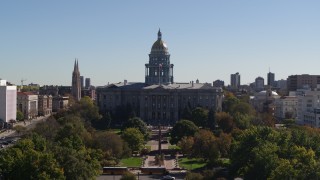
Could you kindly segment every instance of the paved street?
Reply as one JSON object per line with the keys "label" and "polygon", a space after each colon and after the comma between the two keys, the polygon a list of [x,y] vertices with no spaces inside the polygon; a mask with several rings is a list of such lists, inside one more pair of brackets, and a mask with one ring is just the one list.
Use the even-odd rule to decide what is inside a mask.
{"label": "paved street", "polygon": [[[16,123],[12,126],[22,125],[21,126],[27,127],[25,128],[30,129],[34,128],[37,123],[45,121],[50,116],[46,116],[44,117],[39,117],[35,119],[32,119],[30,122],[29,120],[25,121],[25,124],[23,121],[21,122]],[[8,137],[15,136],[17,135],[15,131],[13,130],[7,130],[1,133],[0,134],[0,138],[3,137]]]}
{"label": "paved street", "polygon": [[[139,179],[138,179],[138,175],[137,178],[138,180],[157,180],[161,179],[164,176],[162,175],[139,175]],[[120,180],[121,176],[122,175],[102,175],[98,177],[97,176],[97,180]],[[185,176],[181,174],[176,174],[178,175],[171,175],[174,176],[176,180],[183,180]]]}

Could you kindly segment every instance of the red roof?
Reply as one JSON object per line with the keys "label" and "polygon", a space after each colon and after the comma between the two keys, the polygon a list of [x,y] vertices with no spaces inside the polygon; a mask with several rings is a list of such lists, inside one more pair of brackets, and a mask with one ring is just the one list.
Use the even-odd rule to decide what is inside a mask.
{"label": "red roof", "polygon": [[31,95],[37,95],[31,92],[17,92],[18,95],[28,95],[26,96]]}

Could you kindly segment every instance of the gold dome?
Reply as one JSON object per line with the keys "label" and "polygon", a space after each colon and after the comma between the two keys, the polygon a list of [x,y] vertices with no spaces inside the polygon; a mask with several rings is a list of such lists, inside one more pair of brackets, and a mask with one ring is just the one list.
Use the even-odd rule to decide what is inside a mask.
{"label": "gold dome", "polygon": [[158,40],[153,43],[155,44],[153,44],[151,49],[151,53],[153,52],[157,52],[157,53],[161,52],[168,53],[168,48],[166,44],[162,39],[162,32],[161,34],[160,30],[159,28],[158,35]]}

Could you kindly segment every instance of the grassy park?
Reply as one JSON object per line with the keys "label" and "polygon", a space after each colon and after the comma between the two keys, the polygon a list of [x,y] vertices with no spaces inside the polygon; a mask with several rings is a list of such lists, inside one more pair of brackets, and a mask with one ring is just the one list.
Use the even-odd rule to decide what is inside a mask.
{"label": "grassy park", "polygon": [[141,166],[142,160],[140,157],[132,157],[130,158],[123,159],[120,161],[120,165],[124,167],[139,167]]}
{"label": "grassy park", "polygon": [[179,166],[189,170],[193,170],[201,168],[205,166],[206,166],[207,163],[200,158],[183,158],[179,159]]}

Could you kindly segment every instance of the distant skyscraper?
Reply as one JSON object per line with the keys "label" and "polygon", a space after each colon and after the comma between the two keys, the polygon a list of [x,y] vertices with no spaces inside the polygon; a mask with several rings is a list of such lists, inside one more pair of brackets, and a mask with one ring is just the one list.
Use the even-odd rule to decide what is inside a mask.
{"label": "distant skyscraper", "polygon": [[224,81],[221,80],[217,80],[213,82],[213,87],[224,87]]}
{"label": "distant skyscraper", "polygon": [[80,76],[80,81],[81,87],[83,90],[84,86],[84,77],[82,76]]}
{"label": "distant skyscraper", "polygon": [[260,77],[257,77],[255,80],[255,87],[256,91],[260,91],[264,89],[264,78]]}
{"label": "distant skyscraper", "polygon": [[16,116],[17,100],[17,87],[15,86],[7,86],[7,84],[5,80],[0,80],[0,120],[1,118],[4,122],[8,122],[11,120],[16,120]]}
{"label": "distant skyscraper", "polygon": [[231,74],[231,87],[234,88],[239,88],[240,84],[240,75],[238,72],[234,74]]}
{"label": "distant skyscraper", "polygon": [[271,86],[272,88],[274,86],[275,78],[275,74],[270,72],[267,74],[267,85]]}
{"label": "distant skyscraper", "polygon": [[309,88],[313,89],[317,88],[317,85],[320,84],[320,75],[315,75],[304,74],[300,75],[292,75],[287,78],[287,85],[288,91],[295,91],[298,89]]}
{"label": "distant skyscraper", "polygon": [[90,88],[91,84],[91,79],[89,78],[85,78],[85,88]]}
{"label": "distant skyscraper", "polygon": [[80,73],[78,64],[78,60],[75,60],[73,73],[72,74],[72,95],[76,101],[79,101],[81,98],[81,90]]}

